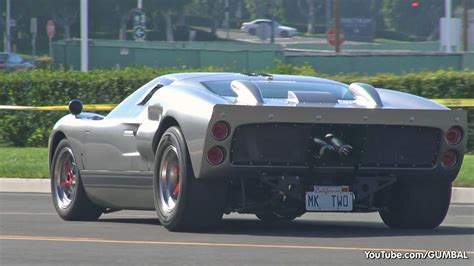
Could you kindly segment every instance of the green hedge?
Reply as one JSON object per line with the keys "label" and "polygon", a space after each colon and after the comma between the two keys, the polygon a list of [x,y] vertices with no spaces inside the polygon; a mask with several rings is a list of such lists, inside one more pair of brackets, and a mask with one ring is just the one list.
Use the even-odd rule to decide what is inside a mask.
{"label": "green hedge", "polygon": [[[164,74],[180,72],[201,71],[226,71],[218,68],[194,69],[175,68],[171,69],[157,69],[140,67],[120,70],[96,70],[86,73],[75,71],[61,71],[39,70],[23,73],[0,74],[0,105],[30,105],[35,106],[64,105],[72,98],[80,98],[86,103],[118,103],[137,88],[151,79]],[[375,86],[407,92],[429,98],[474,98],[474,71],[450,71],[424,72],[400,75],[384,74],[373,76],[344,75],[322,76],[346,83],[356,82],[365,82]],[[54,124],[66,112],[0,111],[0,137],[7,145],[20,146],[45,146],[51,128]],[[275,68],[264,71],[270,73],[293,74],[315,76],[320,76],[309,65],[297,66],[280,64]],[[469,113],[470,125],[474,121],[472,108]],[[474,140],[472,125],[469,133],[470,139]],[[474,150],[474,141],[470,141],[470,151]]]}

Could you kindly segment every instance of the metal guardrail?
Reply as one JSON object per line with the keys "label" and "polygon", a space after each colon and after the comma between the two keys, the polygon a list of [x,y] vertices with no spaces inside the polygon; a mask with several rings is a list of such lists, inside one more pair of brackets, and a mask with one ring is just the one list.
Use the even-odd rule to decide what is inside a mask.
{"label": "metal guardrail", "polygon": [[[37,111],[68,111],[68,105],[46,106],[27,106],[5,105],[0,105],[0,110],[14,110]],[[449,107],[474,107],[474,98],[467,98],[463,99],[431,99],[434,101],[441,104],[445,105]],[[109,111],[115,108],[116,104],[87,104],[83,106],[83,110],[90,111]]]}

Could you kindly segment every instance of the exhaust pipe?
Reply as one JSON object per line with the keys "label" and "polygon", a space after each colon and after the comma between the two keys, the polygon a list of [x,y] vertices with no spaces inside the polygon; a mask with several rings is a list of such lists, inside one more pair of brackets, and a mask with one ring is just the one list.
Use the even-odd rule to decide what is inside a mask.
{"label": "exhaust pipe", "polygon": [[344,158],[349,156],[352,154],[353,148],[351,145],[345,143],[341,140],[330,133],[325,136],[325,140],[318,138],[313,139],[317,153],[318,157],[321,158],[330,156],[334,156],[336,153],[339,157]]}
{"label": "exhaust pipe", "polygon": [[346,144],[341,140],[336,137],[332,134],[327,134],[325,137],[328,143],[336,150],[340,157],[346,157],[350,156],[353,150],[353,148],[351,145],[347,144]]}

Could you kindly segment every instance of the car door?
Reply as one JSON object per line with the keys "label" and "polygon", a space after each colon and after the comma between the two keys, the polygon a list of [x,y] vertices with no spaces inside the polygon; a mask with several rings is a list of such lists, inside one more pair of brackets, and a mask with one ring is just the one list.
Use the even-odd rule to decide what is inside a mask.
{"label": "car door", "polygon": [[86,170],[99,171],[119,172],[130,171],[147,171],[151,168],[138,152],[136,138],[136,133],[143,120],[146,119],[146,102],[157,89],[162,86],[157,79],[148,83],[131,95],[102,120],[96,121],[92,121],[89,127],[85,129],[85,148],[84,165]]}
{"label": "car door", "polygon": [[113,209],[153,209],[153,174],[147,161],[145,161],[138,151],[136,137],[137,130],[147,117],[147,104],[152,95],[170,80],[155,79],[133,93],[106,116],[103,120],[91,122],[84,132],[85,139],[83,160],[85,169],[81,173],[81,177],[88,196],[96,202]]}

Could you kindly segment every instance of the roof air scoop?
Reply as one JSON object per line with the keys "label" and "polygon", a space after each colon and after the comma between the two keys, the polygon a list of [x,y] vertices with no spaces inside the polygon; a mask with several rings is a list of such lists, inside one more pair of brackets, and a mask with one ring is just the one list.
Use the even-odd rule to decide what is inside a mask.
{"label": "roof air scoop", "polygon": [[354,83],[350,84],[349,89],[352,93],[354,95],[356,104],[367,106],[373,108],[378,108],[383,107],[383,104],[379,94],[378,93],[376,89],[372,86],[368,84],[362,83]]}
{"label": "roof air scoop", "polygon": [[241,80],[235,80],[231,82],[231,86],[232,90],[236,93],[238,102],[245,103],[249,105],[254,105],[263,104],[263,98],[259,89],[255,84],[249,81]]}
{"label": "roof air scoop", "polygon": [[300,103],[321,103],[319,104],[326,103],[337,104],[338,100],[336,96],[329,92],[306,91],[288,91],[288,102],[297,104]]}

